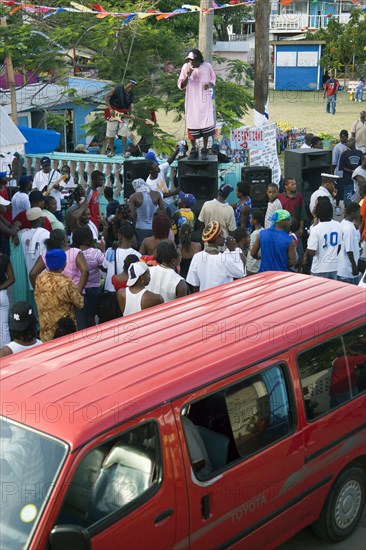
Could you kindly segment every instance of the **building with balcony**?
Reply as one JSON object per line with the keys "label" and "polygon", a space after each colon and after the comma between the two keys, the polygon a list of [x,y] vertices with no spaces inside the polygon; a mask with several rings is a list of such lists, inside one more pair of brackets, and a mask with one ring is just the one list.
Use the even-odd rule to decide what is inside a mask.
{"label": "building with balcony", "polygon": [[[356,7],[366,7],[366,0],[359,0],[356,6],[352,1],[340,0],[296,0],[285,6],[280,5],[279,0],[271,0],[270,27],[270,41],[290,39],[302,39],[308,31],[315,31],[320,28],[327,26],[331,17],[335,18],[342,23],[348,23],[352,10]],[[214,49],[215,54],[230,58],[237,58],[250,63],[254,63],[255,18],[228,27],[228,42],[216,42]]]}

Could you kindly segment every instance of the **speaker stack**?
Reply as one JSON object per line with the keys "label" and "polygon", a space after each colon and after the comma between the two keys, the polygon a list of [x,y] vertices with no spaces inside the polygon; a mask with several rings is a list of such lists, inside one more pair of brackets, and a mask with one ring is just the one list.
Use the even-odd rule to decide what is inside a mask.
{"label": "speaker stack", "polygon": [[311,194],[318,189],[321,183],[321,172],[329,173],[332,172],[332,150],[327,150],[307,149],[289,150],[285,150],[284,172],[286,178],[294,178],[297,182],[297,189],[303,196],[306,206],[309,206]]}
{"label": "speaker stack", "polygon": [[193,194],[196,198],[196,204],[192,209],[195,213],[199,213],[202,207],[203,203],[216,197],[218,192],[218,160],[216,155],[209,155],[208,160],[203,160],[199,159],[191,160],[185,158],[178,160],[178,184],[183,192]]}
{"label": "speaker stack", "polygon": [[124,179],[124,199],[131,197],[129,196],[135,192],[132,185],[132,181],[136,179],[141,178],[146,181],[147,177],[149,176],[149,172],[147,168],[145,160],[129,160],[125,161],[123,165]]}
{"label": "speaker stack", "polygon": [[250,184],[250,196],[252,203],[252,209],[266,209],[268,201],[267,199],[266,188],[267,184],[271,183],[272,179],[272,172],[271,168],[264,166],[255,166],[251,167],[242,167],[241,174],[242,181]]}

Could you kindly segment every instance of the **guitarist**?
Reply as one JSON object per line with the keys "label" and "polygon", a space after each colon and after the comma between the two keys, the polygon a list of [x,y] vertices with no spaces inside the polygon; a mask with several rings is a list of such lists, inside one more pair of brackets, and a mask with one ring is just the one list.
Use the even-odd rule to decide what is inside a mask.
{"label": "guitarist", "polygon": [[109,151],[108,156],[114,156],[115,152],[114,141],[117,135],[121,137],[122,143],[122,154],[126,154],[126,146],[128,134],[128,120],[135,117],[131,114],[133,99],[134,101],[133,90],[137,83],[135,80],[129,80],[123,85],[118,85],[112,88],[105,96],[105,101],[106,105],[109,110],[109,116],[113,117],[116,113],[125,113],[125,118],[120,122],[117,120],[109,121],[106,112],[107,124],[106,136],[108,139],[108,143]]}
{"label": "guitarist", "polygon": [[63,221],[61,209],[62,174],[57,170],[51,169],[51,162],[50,158],[45,156],[40,160],[41,170],[35,174],[33,182],[32,189],[38,189],[41,193],[49,191],[49,194],[55,198],[57,204],[57,208],[55,215],[59,221]]}

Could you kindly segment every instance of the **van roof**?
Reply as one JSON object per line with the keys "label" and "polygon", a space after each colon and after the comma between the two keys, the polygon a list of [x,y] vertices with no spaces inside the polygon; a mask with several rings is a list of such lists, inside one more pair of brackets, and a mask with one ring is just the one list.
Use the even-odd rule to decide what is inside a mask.
{"label": "van roof", "polygon": [[308,339],[366,315],[365,290],[351,285],[325,279],[289,273],[272,272],[256,275],[172,302],[56,340],[3,359],[0,372],[2,411],[3,415],[64,440],[74,449],[98,434],[138,413],[145,411],[234,371],[276,354]]}

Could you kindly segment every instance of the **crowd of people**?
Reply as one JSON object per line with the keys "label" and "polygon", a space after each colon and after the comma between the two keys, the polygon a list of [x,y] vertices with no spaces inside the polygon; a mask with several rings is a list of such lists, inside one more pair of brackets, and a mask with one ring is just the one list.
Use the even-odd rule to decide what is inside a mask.
{"label": "crowd of people", "polygon": [[[67,166],[52,171],[49,157],[41,158],[41,169],[33,176],[24,174],[19,177],[17,191],[10,197],[5,174],[0,174],[0,232],[1,240],[0,271],[1,355],[7,355],[105,321],[130,314],[238,279],[267,271],[293,271],[358,284],[366,251],[366,155],[361,124],[365,124],[366,113],[362,112],[360,119],[353,125],[351,138],[346,130],[340,131],[340,139],[333,152],[333,173],[322,175],[321,185],[312,195],[307,206],[294,178],[286,178],[279,184],[267,184],[267,208],[254,208],[250,197],[251,185],[244,180],[236,184],[236,200],[229,200],[234,194],[234,188],[226,182],[220,186],[216,197],[199,204],[193,194],[183,192],[168,179],[169,168],[179,152],[179,148],[161,165],[153,152],[147,153],[145,162],[149,173],[146,181],[140,178],[132,182],[134,191],[123,204],[114,197],[112,187],[105,187],[105,175],[97,170],[91,173],[87,187],[77,186]],[[99,200],[102,192],[107,203],[106,212],[101,214]],[[344,220],[339,221],[340,204],[344,210]],[[314,140],[309,133],[307,142]]]}

